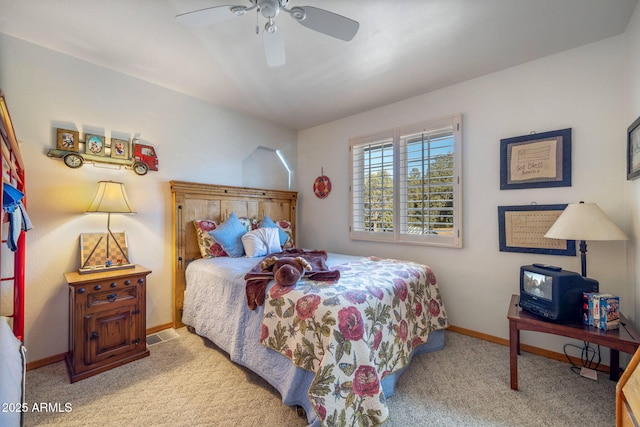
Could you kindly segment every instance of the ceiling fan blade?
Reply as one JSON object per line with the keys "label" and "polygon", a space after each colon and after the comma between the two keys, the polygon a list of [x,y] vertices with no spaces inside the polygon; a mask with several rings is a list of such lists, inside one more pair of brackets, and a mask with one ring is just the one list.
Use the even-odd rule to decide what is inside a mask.
{"label": "ceiling fan blade", "polygon": [[263,38],[264,48],[267,64],[270,67],[277,67],[285,64],[286,60],[284,41],[281,30],[275,30],[273,31],[263,31]]}
{"label": "ceiling fan blade", "polygon": [[301,25],[324,34],[330,36],[346,41],[352,40],[359,28],[359,23],[346,17],[334,13],[326,10],[310,6],[304,6],[299,8],[305,11],[306,18],[299,20],[294,17]]}
{"label": "ceiling fan blade", "polygon": [[223,6],[217,6],[180,14],[175,17],[177,21],[188,26],[199,28],[200,27],[204,27],[229,20],[240,15],[232,11],[233,5],[225,5]]}

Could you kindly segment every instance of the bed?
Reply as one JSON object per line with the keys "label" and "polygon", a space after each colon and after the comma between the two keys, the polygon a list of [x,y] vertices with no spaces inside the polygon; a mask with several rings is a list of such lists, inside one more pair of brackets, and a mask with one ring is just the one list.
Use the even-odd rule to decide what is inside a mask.
{"label": "bed", "polygon": [[[389,418],[386,399],[393,395],[396,382],[417,354],[438,350],[444,346],[444,332],[448,323],[433,271],[429,267],[412,262],[326,253],[327,269],[339,272],[339,281],[321,282],[302,278],[294,287],[286,288],[268,281],[264,303],[251,310],[247,305],[245,276],[262,258],[202,257],[193,220],[205,219],[222,223],[232,212],[239,217],[256,219],[268,216],[286,224],[290,237],[295,238],[296,192],[233,187],[172,181],[174,261],[174,328],[187,324],[199,335],[206,337],[229,355],[231,360],[254,371],[280,392],[284,404],[302,408],[310,425],[377,425]],[[284,248],[282,256],[290,253],[309,252],[300,249]]]}
{"label": "bed", "polygon": [[24,337],[24,300],[26,240],[24,231],[31,227],[26,212],[24,165],[4,94],[0,89],[0,149],[2,160],[2,184],[3,190],[0,194],[0,199],[3,210],[2,217],[3,221],[2,236],[3,243],[0,247],[0,284],[0,357],[0,401],[5,405],[0,412],[0,425],[17,426],[23,424],[21,407],[24,403],[24,387],[26,360],[23,343]]}

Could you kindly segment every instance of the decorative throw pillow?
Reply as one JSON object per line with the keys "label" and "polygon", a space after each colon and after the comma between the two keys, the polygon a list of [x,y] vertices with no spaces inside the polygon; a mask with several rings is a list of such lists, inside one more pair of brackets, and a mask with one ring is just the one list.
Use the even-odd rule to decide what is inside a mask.
{"label": "decorative throw pillow", "polygon": [[252,230],[243,235],[241,239],[243,244],[246,257],[260,257],[271,253],[280,252],[281,248],[279,239],[278,230],[274,228],[259,228],[255,230]]}
{"label": "decorative throw pillow", "polygon": [[230,257],[240,257],[244,255],[244,249],[242,243],[241,238],[247,231],[236,215],[232,212],[227,219],[215,229],[210,231],[209,233],[213,238],[224,250]]}
{"label": "decorative throw pillow", "polygon": [[289,235],[283,230],[267,215],[265,215],[263,220],[261,221],[260,226],[260,227],[265,228],[274,228],[278,230],[279,237],[280,243],[281,246],[284,247]]}
{"label": "decorative throw pillow", "polygon": [[217,225],[215,221],[209,220],[194,220],[194,224],[196,231],[197,241],[202,257],[205,258],[228,256],[221,246],[217,243],[209,233],[209,231],[216,229]]}
{"label": "decorative throw pillow", "polygon": [[293,236],[293,229],[290,221],[286,220],[279,220],[275,223],[279,228],[287,234],[287,239],[282,246],[284,249],[291,248],[295,247],[295,244]]}
{"label": "decorative throw pillow", "polygon": [[247,232],[258,228],[258,220],[245,217],[239,217],[238,219],[245,228]]}

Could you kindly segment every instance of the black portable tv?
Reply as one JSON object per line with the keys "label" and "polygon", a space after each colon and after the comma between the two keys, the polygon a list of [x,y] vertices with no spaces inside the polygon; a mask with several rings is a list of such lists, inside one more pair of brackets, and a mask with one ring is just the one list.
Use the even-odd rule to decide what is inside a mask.
{"label": "black portable tv", "polygon": [[599,283],[595,280],[583,277],[579,273],[563,270],[559,267],[540,264],[534,264],[520,267],[520,298],[519,303],[522,309],[543,317],[548,320],[561,323],[582,322],[583,292],[599,292]]}

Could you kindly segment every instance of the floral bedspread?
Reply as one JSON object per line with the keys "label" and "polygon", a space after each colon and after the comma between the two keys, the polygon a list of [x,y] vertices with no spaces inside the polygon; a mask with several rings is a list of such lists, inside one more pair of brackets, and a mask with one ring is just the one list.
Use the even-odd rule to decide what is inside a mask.
{"label": "floral bedspread", "polygon": [[448,327],[448,322],[433,271],[427,266],[411,262],[371,257],[335,267],[342,273],[338,283],[318,282],[302,279],[293,287],[272,286],[266,297],[261,343],[287,356],[299,367],[315,372],[315,378],[309,390],[309,398],[322,424],[333,426],[374,426],[383,423],[389,415],[380,381],[386,375],[407,366],[413,348],[427,341],[429,332]]}

